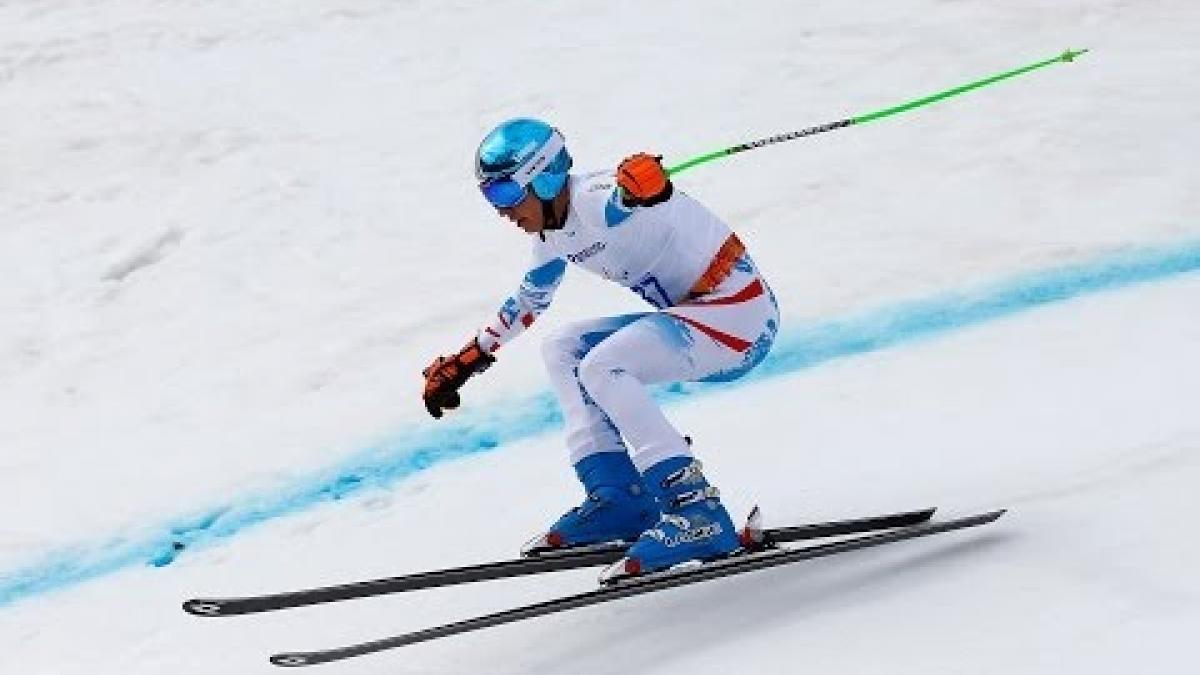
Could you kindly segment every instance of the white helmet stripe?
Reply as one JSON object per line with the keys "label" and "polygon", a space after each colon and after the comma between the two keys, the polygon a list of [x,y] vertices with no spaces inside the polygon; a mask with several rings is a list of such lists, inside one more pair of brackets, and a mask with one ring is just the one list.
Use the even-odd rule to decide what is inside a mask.
{"label": "white helmet stripe", "polygon": [[510,178],[522,187],[526,187],[558,154],[565,147],[565,138],[555,129],[552,134],[537,152],[511,174]]}

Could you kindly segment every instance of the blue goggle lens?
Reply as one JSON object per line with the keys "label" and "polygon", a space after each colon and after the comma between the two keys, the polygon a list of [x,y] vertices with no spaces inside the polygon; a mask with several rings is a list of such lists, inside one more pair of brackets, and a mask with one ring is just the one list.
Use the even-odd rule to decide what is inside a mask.
{"label": "blue goggle lens", "polygon": [[486,180],[480,184],[481,191],[490,204],[497,208],[511,208],[520,203],[526,197],[526,189],[510,178],[506,177]]}

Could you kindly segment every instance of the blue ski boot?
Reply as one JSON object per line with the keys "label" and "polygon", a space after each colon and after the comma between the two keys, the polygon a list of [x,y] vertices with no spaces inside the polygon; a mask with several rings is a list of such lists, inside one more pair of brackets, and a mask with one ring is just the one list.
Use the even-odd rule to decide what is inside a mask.
{"label": "blue ski boot", "polygon": [[569,510],[552,525],[547,532],[532,539],[522,549],[522,555],[533,556],[568,548],[584,548],[616,542],[630,543],[659,519],[659,508],[627,453],[622,451],[593,454],[582,459],[575,466],[576,473],[585,490],[587,496],[582,504]]}
{"label": "blue ski boot", "polygon": [[644,473],[645,482],[663,507],[662,516],[654,528],[646,531],[628,550],[625,557],[612,565],[601,574],[600,581],[606,584],[617,582],[625,578],[657,572],[688,561],[704,561],[724,557],[739,549],[739,538],[728,513],[719,500],[719,490],[709,485],[703,474],[700,462],[690,457],[675,457],[657,463]]}

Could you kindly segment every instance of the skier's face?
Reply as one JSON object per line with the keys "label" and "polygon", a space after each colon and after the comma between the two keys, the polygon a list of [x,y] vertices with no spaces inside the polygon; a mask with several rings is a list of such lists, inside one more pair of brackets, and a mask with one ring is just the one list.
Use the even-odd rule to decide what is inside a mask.
{"label": "skier's face", "polygon": [[527,191],[525,198],[515,206],[496,209],[500,214],[510,220],[527,233],[534,234],[540,233],[544,229],[545,221],[540,201],[532,196],[531,191]]}

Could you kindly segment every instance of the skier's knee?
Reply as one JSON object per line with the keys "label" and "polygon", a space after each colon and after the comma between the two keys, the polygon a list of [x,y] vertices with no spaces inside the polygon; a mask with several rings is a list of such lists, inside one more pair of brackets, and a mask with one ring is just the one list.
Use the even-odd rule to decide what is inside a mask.
{"label": "skier's knee", "polygon": [[574,365],[580,358],[577,352],[578,339],[574,332],[564,329],[558,329],[545,338],[541,345],[541,354],[544,363],[549,370],[558,370],[568,364]]}
{"label": "skier's knee", "polygon": [[598,396],[602,397],[606,387],[620,377],[627,373],[618,361],[608,354],[608,350],[598,349],[593,351],[583,358],[578,367],[578,379],[583,386],[594,398]]}

